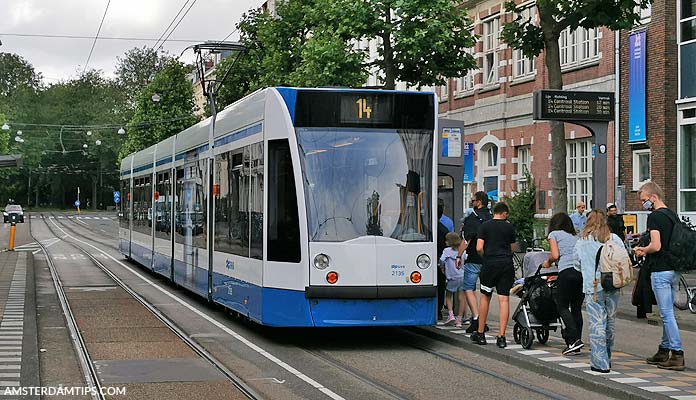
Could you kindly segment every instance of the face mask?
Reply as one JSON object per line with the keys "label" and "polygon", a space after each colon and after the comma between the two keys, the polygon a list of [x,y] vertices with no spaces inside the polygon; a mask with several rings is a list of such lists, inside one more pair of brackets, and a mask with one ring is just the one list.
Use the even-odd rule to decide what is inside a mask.
{"label": "face mask", "polygon": [[643,202],[642,206],[644,210],[651,211],[653,210],[654,204],[651,200],[648,199]]}

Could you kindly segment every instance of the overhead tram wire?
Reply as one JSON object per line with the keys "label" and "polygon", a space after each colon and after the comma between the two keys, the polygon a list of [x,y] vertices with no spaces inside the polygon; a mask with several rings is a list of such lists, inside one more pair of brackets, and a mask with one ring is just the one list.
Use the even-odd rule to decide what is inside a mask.
{"label": "overhead tram wire", "polygon": [[111,0],[108,0],[103,16],[98,29],[97,33],[94,38],[87,60],[83,69],[82,75],[83,74],[84,74],[86,70],[92,55],[96,42],[99,37],[100,32],[103,25],[103,23],[107,14]]}
{"label": "overhead tram wire", "polygon": [[190,0],[185,0],[185,1],[174,18],[171,20],[169,24],[165,29],[152,47],[152,49],[155,49],[159,43],[173,24],[174,23]]}
{"label": "overhead tram wire", "polygon": [[195,4],[198,0],[193,0],[186,11],[176,24],[170,31],[166,38],[164,38],[164,39],[156,50],[157,51],[159,51],[164,45],[172,34],[177,28],[183,20],[187,15],[191,9]]}
{"label": "overhead tram wire", "polygon": [[[86,39],[93,40],[94,36],[66,35],[36,34],[7,33],[6,33],[0,33],[0,36],[22,37],[41,38],[75,39],[79,39],[81,40]],[[125,37],[107,37],[101,36],[98,40],[109,40],[132,41],[145,41],[150,42],[157,39],[151,38]],[[173,42],[196,43],[202,42],[204,40],[196,39],[170,39],[167,41]]]}

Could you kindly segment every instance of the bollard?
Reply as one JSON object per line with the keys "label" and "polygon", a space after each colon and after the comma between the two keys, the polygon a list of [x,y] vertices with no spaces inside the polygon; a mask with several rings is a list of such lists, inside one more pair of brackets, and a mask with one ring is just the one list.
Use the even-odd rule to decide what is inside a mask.
{"label": "bollard", "polygon": [[8,251],[14,251],[14,243],[15,239],[16,223],[12,221],[10,228]]}

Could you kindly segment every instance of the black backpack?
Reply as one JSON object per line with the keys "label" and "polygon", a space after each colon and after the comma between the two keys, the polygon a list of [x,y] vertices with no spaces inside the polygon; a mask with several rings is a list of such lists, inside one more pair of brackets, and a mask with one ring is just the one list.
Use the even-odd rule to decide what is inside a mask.
{"label": "black backpack", "polygon": [[669,243],[669,248],[667,252],[669,255],[671,265],[676,272],[684,272],[696,270],[696,231],[692,230],[684,221],[679,220],[675,213],[670,210],[665,213],[672,222],[673,226]]}

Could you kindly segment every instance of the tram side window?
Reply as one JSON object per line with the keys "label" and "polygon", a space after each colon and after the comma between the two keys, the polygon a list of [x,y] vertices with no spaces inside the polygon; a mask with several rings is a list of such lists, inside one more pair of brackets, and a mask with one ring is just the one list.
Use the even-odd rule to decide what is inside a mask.
{"label": "tram side window", "polygon": [[207,234],[207,196],[205,190],[207,184],[208,176],[206,167],[207,159],[202,159],[191,165],[192,179],[195,183],[193,203],[193,211],[190,216],[194,226],[193,235],[193,242],[194,246],[205,249],[207,246],[206,232]]}
{"label": "tram side window", "polygon": [[152,192],[151,179],[148,175],[147,177],[138,178],[136,186],[137,204],[137,212],[134,203],[134,230],[149,235],[151,234],[152,218]]}
{"label": "tram side window", "polygon": [[174,216],[176,243],[183,243],[183,239],[182,239],[184,231],[182,217],[182,212],[184,192],[184,169],[180,167],[176,169],[175,201],[175,216]]}
{"label": "tram side window", "polygon": [[154,196],[155,204],[154,208],[155,234],[157,238],[170,240],[171,224],[171,217],[170,213],[172,200],[170,175],[169,171],[165,171],[157,174],[157,182]]}
{"label": "tram side window", "polygon": [[218,155],[215,160],[217,166],[214,184],[220,189],[215,189],[215,233],[214,242],[215,250],[245,257],[249,257],[249,240],[248,205],[247,201],[249,196],[248,175],[248,162],[245,168],[244,157],[244,149],[238,149]]}
{"label": "tram side window", "polygon": [[250,189],[249,200],[250,242],[250,257],[261,260],[263,257],[263,209],[264,211],[263,194],[264,169],[263,160],[263,143],[256,143],[246,148],[249,155],[249,185]]}
{"label": "tram side window", "polygon": [[121,187],[120,208],[121,212],[119,216],[120,227],[127,229],[129,228],[130,202],[130,179],[126,179],[121,181]]}
{"label": "tram side window", "polygon": [[269,141],[268,154],[268,189],[269,193],[268,200],[268,243],[267,256],[269,261],[290,262],[300,262],[300,239],[298,209],[293,168],[289,144],[287,139]]}

